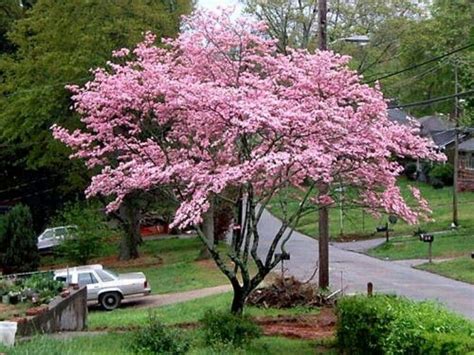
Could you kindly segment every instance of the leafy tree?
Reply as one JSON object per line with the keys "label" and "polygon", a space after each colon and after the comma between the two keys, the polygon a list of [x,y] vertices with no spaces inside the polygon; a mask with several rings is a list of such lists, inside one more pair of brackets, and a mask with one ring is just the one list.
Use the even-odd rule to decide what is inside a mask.
{"label": "leafy tree", "polygon": [[22,0],[23,7],[19,6],[19,0],[2,0],[0,6],[0,44],[8,46],[3,52],[7,55],[0,56],[0,178],[0,201],[22,201],[30,205],[37,204],[42,207],[33,209],[37,229],[43,227],[55,210],[66,201],[84,197],[82,193],[90,178],[82,163],[67,159],[70,151],[52,139],[49,129],[52,124],[59,122],[68,127],[78,127],[80,123],[76,114],[70,110],[70,93],[64,86],[71,83],[84,83],[93,77],[89,69],[105,64],[112,50],[134,44],[142,37],[142,32],[151,30],[160,36],[175,36],[179,30],[180,16],[192,10],[192,0],[42,0]]}
{"label": "leafy tree", "polygon": [[30,209],[24,205],[18,204],[4,216],[3,224],[3,228],[0,230],[2,234],[0,238],[5,249],[2,261],[3,273],[6,274],[14,273],[35,271],[39,265],[39,256],[37,248],[37,237],[33,229],[33,223]]}
{"label": "leafy tree", "polygon": [[[398,58],[399,69],[408,67],[442,55],[458,48],[474,43],[474,33],[472,29],[472,24],[474,20],[474,4],[470,1],[464,0],[443,1],[439,0],[433,2],[429,9],[431,16],[421,21],[411,21],[408,30],[400,36],[400,48]],[[429,64],[387,79],[382,81],[382,88],[387,95],[398,98],[401,103],[425,100],[454,93],[455,87],[454,68],[457,67],[460,85],[458,92],[471,89],[474,83],[474,46],[467,49]],[[454,112],[454,99],[414,108],[412,112],[418,115],[425,115],[438,111],[446,114]],[[467,98],[465,108],[469,116],[473,106],[472,99]]]}
{"label": "leafy tree", "polygon": [[[247,297],[282,259],[292,229],[305,212],[335,203],[330,191],[316,199],[311,195],[322,184],[331,187],[342,183],[353,191],[354,202],[374,211],[381,210],[398,215],[411,224],[427,214],[428,206],[416,188],[411,191],[419,205],[410,207],[406,204],[396,183],[398,174],[404,170],[391,156],[436,159],[442,158],[418,136],[387,119],[386,102],[379,91],[360,83],[357,74],[347,69],[347,59],[328,52],[309,53],[294,51],[287,56],[275,53],[277,48],[260,25],[248,19],[232,20],[230,13],[214,14],[199,12],[186,21],[187,30],[163,49],[154,45],[156,38],[149,33],[132,53],[125,49],[115,54],[118,64],[96,72],[95,80],[86,87],[73,87],[75,107],[82,115],[86,128],[73,131],[54,126],[54,136],[74,149],[76,157],[86,158],[89,168],[100,169],[87,190],[89,195],[103,195],[115,198],[108,206],[109,211],[117,209],[129,194],[169,186],[173,188],[180,202],[173,224],[183,227],[194,225],[212,257],[233,286],[234,296],[231,308],[234,313],[241,314]],[[229,249],[223,252],[205,235],[200,225],[214,198],[231,202],[237,216],[240,203],[227,194],[230,188],[240,190],[244,204],[242,222],[235,225]],[[260,237],[257,227],[266,206],[279,190],[287,187],[307,188],[307,193],[294,213],[285,208],[282,226],[273,234],[268,248],[259,247]],[[250,270],[249,264],[256,264],[256,274]]]}
{"label": "leafy tree", "polygon": [[17,0],[3,0],[0,4],[0,55],[8,53],[13,53],[15,50],[15,46],[8,40],[7,34],[11,29],[14,21],[22,17],[23,13],[21,6]]}
{"label": "leafy tree", "polygon": [[93,258],[101,255],[106,242],[106,238],[111,236],[113,230],[107,225],[104,212],[101,210],[100,205],[96,203],[77,202],[68,204],[53,221],[54,226],[74,226],[74,230],[70,236],[65,237],[64,241],[58,246],[58,254],[66,258],[67,260],[76,264],[85,265]]}

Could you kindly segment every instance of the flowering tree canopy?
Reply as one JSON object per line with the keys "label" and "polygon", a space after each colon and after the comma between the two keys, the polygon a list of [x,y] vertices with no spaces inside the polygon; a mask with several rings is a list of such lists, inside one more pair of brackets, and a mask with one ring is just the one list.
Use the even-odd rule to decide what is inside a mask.
{"label": "flowering tree canopy", "polygon": [[[430,210],[417,190],[413,191],[419,205],[410,207],[404,201],[395,181],[402,168],[395,158],[440,159],[426,140],[418,136],[415,127],[401,126],[390,122],[387,117],[387,104],[379,90],[362,84],[358,75],[346,67],[349,58],[326,51],[313,54],[303,50],[288,50],[288,55],[277,54],[275,41],[265,36],[265,24],[241,18],[233,21],[228,11],[220,13],[199,12],[185,20],[185,30],[177,39],[167,40],[160,46],[155,45],[155,37],[149,33],[133,51],[122,49],[115,52],[116,62],[95,71],[95,79],[81,88],[72,86],[74,107],[82,117],[84,128],[71,133],[60,127],[54,127],[54,135],[74,150],[74,157],[84,159],[89,168],[101,168],[100,173],[94,176],[86,194],[90,196],[99,194],[114,197],[109,210],[116,209],[127,194],[140,190],[148,190],[161,186],[171,186],[181,202],[173,224],[182,227],[199,224],[211,198],[229,198],[225,192],[236,188],[247,203],[246,216],[238,227],[240,241],[234,239],[232,258],[236,269],[226,269],[226,276],[234,277],[237,269],[246,269],[249,251],[259,268],[259,278],[250,280],[244,274],[243,283],[258,283],[279,260],[270,255],[263,261],[257,256],[258,234],[256,228],[262,210],[278,190],[291,186],[309,189],[342,183],[357,192],[354,202],[369,209],[393,213],[412,223]],[[313,200],[309,194],[296,214],[301,213],[305,203],[316,205],[332,204],[331,192]],[[285,228],[295,223],[296,215],[284,222]],[[284,234],[282,230],[275,238],[275,247]],[[208,245],[219,264],[217,251]]]}

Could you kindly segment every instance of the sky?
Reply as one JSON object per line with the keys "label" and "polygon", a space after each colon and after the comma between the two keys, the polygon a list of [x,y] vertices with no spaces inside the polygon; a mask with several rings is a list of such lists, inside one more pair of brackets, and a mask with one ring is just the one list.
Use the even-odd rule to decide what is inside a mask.
{"label": "sky", "polygon": [[206,9],[213,10],[217,9],[217,7],[224,7],[235,6],[237,13],[241,11],[243,7],[241,3],[240,4],[238,0],[198,0],[198,7],[202,7]]}

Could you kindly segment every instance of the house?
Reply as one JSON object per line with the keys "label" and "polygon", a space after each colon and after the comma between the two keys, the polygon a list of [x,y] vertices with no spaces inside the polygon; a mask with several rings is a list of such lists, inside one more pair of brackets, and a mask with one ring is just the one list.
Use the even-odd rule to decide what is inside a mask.
{"label": "house", "polygon": [[388,119],[392,122],[403,125],[407,125],[414,120],[414,118],[405,112],[397,108],[392,108],[387,110],[388,115]]}
{"label": "house", "polygon": [[474,138],[470,138],[459,144],[459,158],[458,181],[458,191],[474,191]]}
{"label": "house", "polygon": [[[441,152],[445,152],[449,163],[454,164],[455,140],[456,131],[455,128],[455,124],[439,116],[426,116],[417,120],[420,124],[420,132],[421,136],[431,139]],[[463,142],[467,138],[467,134],[459,134],[459,142]]]}

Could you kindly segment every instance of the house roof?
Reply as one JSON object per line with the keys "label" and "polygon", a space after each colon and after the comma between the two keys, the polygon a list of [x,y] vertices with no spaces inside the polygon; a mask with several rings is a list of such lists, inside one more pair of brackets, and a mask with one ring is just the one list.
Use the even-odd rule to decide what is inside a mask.
{"label": "house roof", "polygon": [[411,117],[406,112],[401,110],[397,108],[392,108],[394,109],[389,109],[387,110],[388,114],[388,119],[393,122],[400,124],[409,124]]}
{"label": "house roof", "polygon": [[431,133],[431,137],[434,143],[439,147],[444,147],[455,141],[455,130],[453,129],[443,131],[439,132],[433,132]]}
{"label": "house roof", "polygon": [[459,151],[466,151],[470,152],[474,151],[474,138],[471,138],[459,144]]}
{"label": "house roof", "polygon": [[449,128],[454,128],[454,123],[450,122],[439,116],[424,116],[418,120],[421,126],[421,135],[425,136],[432,135],[435,133],[445,131],[451,129]]}

